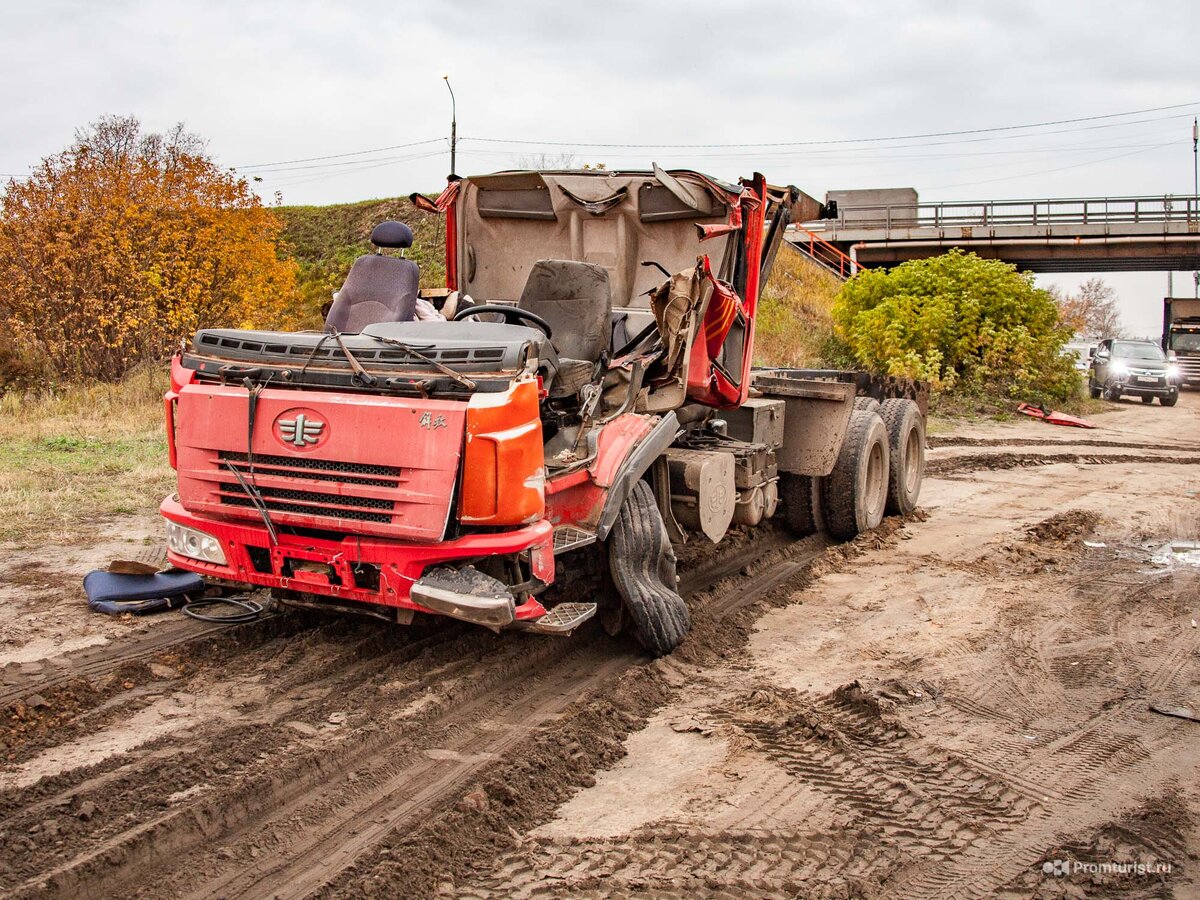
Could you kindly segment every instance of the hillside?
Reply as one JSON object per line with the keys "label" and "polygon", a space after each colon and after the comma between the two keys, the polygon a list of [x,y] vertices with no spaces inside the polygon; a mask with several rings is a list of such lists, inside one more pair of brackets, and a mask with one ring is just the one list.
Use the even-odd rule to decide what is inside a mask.
{"label": "hillside", "polygon": [[274,209],[285,223],[284,238],[287,249],[298,263],[299,302],[289,326],[299,328],[321,328],[321,308],[341,285],[354,259],[373,250],[368,237],[376,224],[388,219],[406,222],[414,230],[414,246],[405,254],[420,265],[422,287],[435,287],[444,285],[444,234],[440,217],[416,209],[407,198],[390,198],[324,206],[282,206]]}
{"label": "hillside", "polygon": [[833,364],[836,352],[831,312],[842,283],[786,243],[779,251],[770,277],[762,292],[758,309],[754,356],[756,365],[800,367],[821,367]]}

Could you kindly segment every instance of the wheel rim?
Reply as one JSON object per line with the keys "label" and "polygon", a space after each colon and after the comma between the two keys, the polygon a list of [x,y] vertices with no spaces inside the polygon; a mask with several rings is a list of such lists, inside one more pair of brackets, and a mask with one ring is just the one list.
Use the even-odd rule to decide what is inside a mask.
{"label": "wheel rim", "polygon": [[866,477],[866,507],[869,517],[873,520],[880,515],[886,499],[886,473],[883,460],[883,445],[877,441],[872,444],[868,457]]}
{"label": "wheel rim", "polygon": [[904,473],[904,488],[907,495],[911,496],[917,491],[920,475],[920,457],[922,453],[921,441],[918,429],[914,427],[908,433],[905,444]]}

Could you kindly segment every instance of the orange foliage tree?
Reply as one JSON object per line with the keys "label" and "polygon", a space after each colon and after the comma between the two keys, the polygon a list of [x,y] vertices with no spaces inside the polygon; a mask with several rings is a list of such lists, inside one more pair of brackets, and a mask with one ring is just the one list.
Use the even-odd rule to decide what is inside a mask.
{"label": "orange foliage tree", "polygon": [[0,336],[0,384],[36,377],[116,379],[141,360],[161,359],[198,328],[210,326],[265,327],[277,322],[296,293],[296,264],[281,251],[282,221],[253,194],[246,180],[212,163],[198,137],[177,126],[165,134],[145,134],[135,117],[107,117],[77,132],[72,147],[43,161],[26,181],[9,181],[0,204]]}

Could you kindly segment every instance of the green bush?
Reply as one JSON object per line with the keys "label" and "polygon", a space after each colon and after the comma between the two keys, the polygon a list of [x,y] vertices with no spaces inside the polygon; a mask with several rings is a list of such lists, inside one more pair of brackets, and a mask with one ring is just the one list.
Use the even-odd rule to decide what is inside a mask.
{"label": "green bush", "polygon": [[936,390],[964,393],[1001,393],[1013,399],[1033,401],[1062,401],[1078,395],[1079,377],[1063,348],[1072,332],[1059,321],[1057,306],[1049,293],[1034,286],[1032,274],[1018,272],[1014,266],[955,249],[942,256],[905,263],[889,270],[863,270],[843,286],[832,312],[838,333],[857,362],[870,370],[929,380]]}

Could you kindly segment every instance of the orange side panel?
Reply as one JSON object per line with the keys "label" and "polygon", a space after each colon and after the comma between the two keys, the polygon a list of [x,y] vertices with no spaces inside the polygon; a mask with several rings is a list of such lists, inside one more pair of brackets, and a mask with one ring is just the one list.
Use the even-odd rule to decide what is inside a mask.
{"label": "orange side panel", "polygon": [[542,433],[538,402],[537,380],[532,378],[515,384],[505,393],[476,393],[468,405],[459,521],[473,525],[518,525],[535,521],[543,516],[545,508],[545,476]]}

